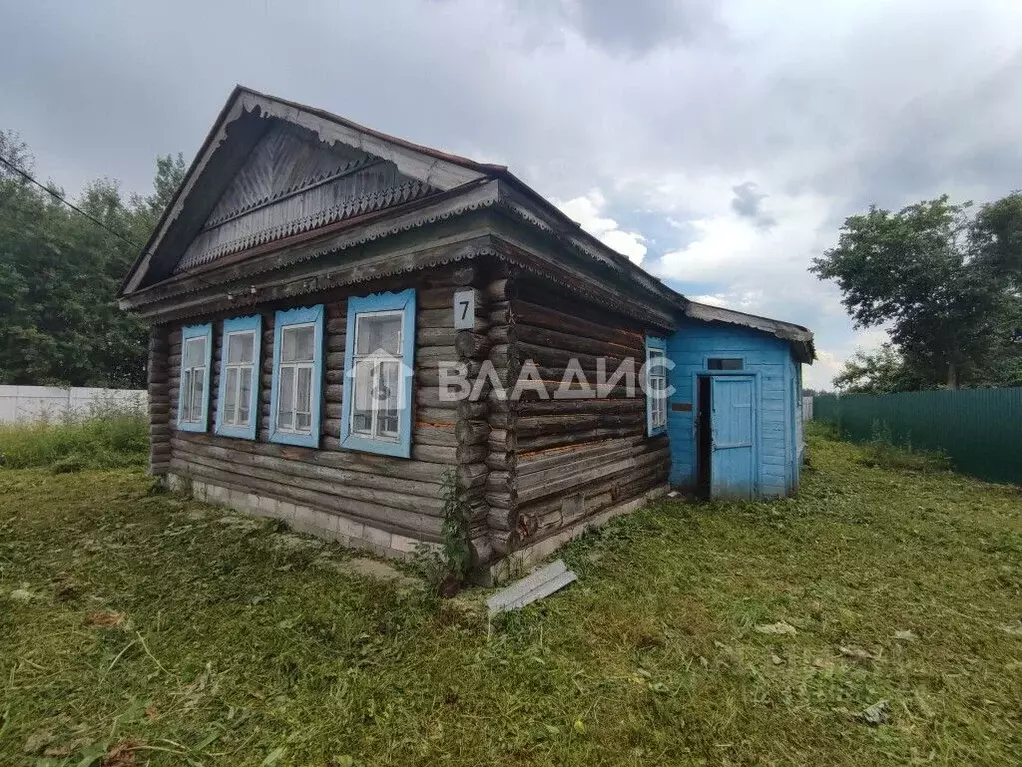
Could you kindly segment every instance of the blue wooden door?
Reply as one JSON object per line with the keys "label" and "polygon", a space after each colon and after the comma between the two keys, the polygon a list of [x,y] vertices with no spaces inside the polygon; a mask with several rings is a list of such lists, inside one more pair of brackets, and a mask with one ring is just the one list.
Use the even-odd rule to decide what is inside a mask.
{"label": "blue wooden door", "polygon": [[727,376],[715,376],[711,378],[712,428],[711,493],[713,498],[735,498],[752,499],[754,492],[755,478],[754,451],[755,429],[754,396],[754,379],[749,377]]}

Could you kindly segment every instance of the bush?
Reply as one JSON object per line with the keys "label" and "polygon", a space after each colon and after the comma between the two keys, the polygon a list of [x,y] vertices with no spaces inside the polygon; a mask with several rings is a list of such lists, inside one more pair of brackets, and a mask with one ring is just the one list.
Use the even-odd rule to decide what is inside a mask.
{"label": "bush", "polygon": [[903,446],[895,445],[890,427],[886,422],[877,420],[872,423],[872,436],[866,447],[863,463],[868,466],[881,468],[928,473],[945,472],[951,469],[950,455],[942,451],[932,451],[913,449],[910,439]]}
{"label": "bush", "polygon": [[56,472],[69,472],[92,468],[113,468],[146,464],[148,448],[148,427],[145,409],[140,402],[126,404],[112,399],[94,401],[85,412],[69,414],[58,419],[44,419],[29,423],[0,424],[0,465],[10,468],[50,467]]}

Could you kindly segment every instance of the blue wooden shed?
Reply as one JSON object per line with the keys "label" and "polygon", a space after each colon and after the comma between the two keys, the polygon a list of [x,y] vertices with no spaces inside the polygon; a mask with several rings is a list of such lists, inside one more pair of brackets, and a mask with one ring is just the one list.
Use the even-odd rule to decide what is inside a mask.
{"label": "blue wooden shed", "polygon": [[798,487],[802,453],[801,392],[801,363],[811,363],[814,356],[812,333],[802,326],[689,301],[674,333],[666,341],[666,353],[673,366],[667,377],[673,390],[668,400],[667,427],[671,449],[670,485],[710,498],[743,498],[776,497],[793,493]]}

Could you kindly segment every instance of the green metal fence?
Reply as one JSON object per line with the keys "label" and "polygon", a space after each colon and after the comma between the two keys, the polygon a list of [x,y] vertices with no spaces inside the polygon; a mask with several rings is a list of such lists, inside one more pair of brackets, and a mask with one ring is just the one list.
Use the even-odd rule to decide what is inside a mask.
{"label": "green metal fence", "polygon": [[854,441],[865,441],[871,439],[876,424],[886,424],[895,443],[930,450],[942,450],[948,453],[956,470],[992,481],[1022,484],[1022,388],[921,391],[884,395],[821,395],[814,398],[813,419],[837,425],[844,436]]}

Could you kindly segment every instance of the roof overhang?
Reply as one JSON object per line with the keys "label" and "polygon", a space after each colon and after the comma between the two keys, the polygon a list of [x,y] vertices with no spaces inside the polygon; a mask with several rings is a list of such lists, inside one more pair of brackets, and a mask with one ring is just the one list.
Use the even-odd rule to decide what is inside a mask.
{"label": "roof overhang", "polygon": [[811,364],[815,357],[814,339],[812,332],[803,326],[697,302],[686,299],[683,308],[685,316],[697,320],[708,322],[717,322],[739,326],[763,332],[790,343],[794,354],[800,362]]}

